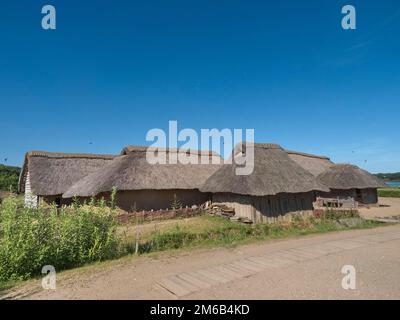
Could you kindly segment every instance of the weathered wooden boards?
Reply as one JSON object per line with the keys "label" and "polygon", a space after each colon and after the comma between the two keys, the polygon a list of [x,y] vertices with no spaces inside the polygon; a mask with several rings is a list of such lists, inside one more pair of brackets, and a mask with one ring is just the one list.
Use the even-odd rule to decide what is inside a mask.
{"label": "weathered wooden boards", "polygon": [[400,239],[400,231],[386,233],[361,236],[322,243],[273,252],[261,255],[248,257],[217,266],[212,266],[205,268],[166,277],[157,282],[159,285],[178,297],[184,296],[197,291],[205,289],[232,281],[248,277],[257,273],[275,269],[318,258],[327,255],[368,246],[382,242],[398,239]]}

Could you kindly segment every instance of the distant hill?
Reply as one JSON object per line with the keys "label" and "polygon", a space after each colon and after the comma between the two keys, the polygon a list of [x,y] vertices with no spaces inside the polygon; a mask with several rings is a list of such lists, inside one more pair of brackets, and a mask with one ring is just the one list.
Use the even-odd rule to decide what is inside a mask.
{"label": "distant hill", "polygon": [[398,173],[381,173],[375,174],[377,177],[385,181],[400,181],[400,172],[396,172]]}
{"label": "distant hill", "polygon": [[21,170],[22,169],[18,167],[8,166],[1,164],[0,165],[0,190],[6,191],[10,191],[10,187],[13,192],[17,191],[19,175]]}

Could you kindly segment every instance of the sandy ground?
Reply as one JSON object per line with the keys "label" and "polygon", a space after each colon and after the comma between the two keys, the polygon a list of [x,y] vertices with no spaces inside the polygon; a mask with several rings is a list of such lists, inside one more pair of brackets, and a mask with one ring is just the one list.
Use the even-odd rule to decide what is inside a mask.
{"label": "sandy ground", "polygon": [[377,207],[364,208],[360,208],[359,211],[362,216],[366,218],[388,218],[399,217],[400,219],[400,198],[379,197],[379,206]]}

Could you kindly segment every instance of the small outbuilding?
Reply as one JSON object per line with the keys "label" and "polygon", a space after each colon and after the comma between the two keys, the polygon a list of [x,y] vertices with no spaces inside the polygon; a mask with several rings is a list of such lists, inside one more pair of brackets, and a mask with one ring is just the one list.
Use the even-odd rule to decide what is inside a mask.
{"label": "small outbuilding", "polygon": [[278,145],[266,143],[249,143],[236,146],[232,157],[237,157],[246,152],[254,152],[254,169],[250,175],[236,175],[236,168],[241,167],[234,161],[230,164],[225,164],[208,179],[200,189],[201,191],[212,193],[212,203],[224,204],[235,209],[235,216],[248,219],[254,222],[270,221],[288,214],[312,211],[316,191],[329,191],[328,188],[318,183],[313,175],[290,158],[287,152]]}
{"label": "small outbuilding", "polygon": [[360,204],[365,204],[369,205],[373,204],[377,204],[378,201],[377,188],[386,187],[385,183],[375,176],[368,172],[352,164],[333,164],[327,168],[324,172],[320,173],[317,177],[318,182],[331,189],[329,192],[320,192],[318,195],[322,197],[331,198],[352,198]]}

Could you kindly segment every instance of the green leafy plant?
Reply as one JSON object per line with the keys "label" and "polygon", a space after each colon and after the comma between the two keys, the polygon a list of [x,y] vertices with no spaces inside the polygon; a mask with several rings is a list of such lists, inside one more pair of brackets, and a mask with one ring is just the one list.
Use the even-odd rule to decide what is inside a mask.
{"label": "green leafy plant", "polygon": [[177,194],[174,194],[173,199],[171,203],[171,208],[172,210],[176,210],[182,208],[182,204],[181,202],[176,195]]}
{"label": "green leafy plant", "polygon": [[114,185],[114,187],[112,187],[112,190],[110,198],[110,207],[113,209],[117,208],[116,207],[116,201],[117,189]]}
{"label": "green leafy plant", "polygon": [[100,261],[118,256],[118,249],[119,241],[116,235],[116,223],[113,211],[105,206],[96,206],[80,205],[76,203],[69,208],[58,208],[54,205],[46,208],[30,209],[20,207],[16,198],[12,196],[5,199],[0,208],[0,281],[25,279],[40,274],[43,265],[53,265],[57,271],[79,266],[89,262]]}

